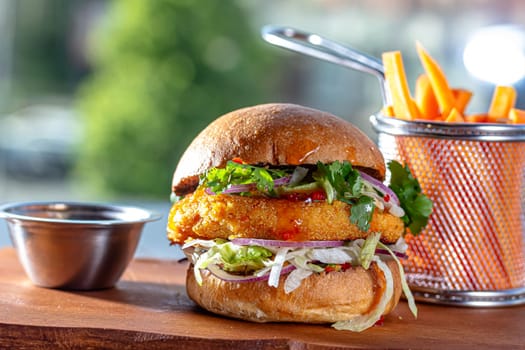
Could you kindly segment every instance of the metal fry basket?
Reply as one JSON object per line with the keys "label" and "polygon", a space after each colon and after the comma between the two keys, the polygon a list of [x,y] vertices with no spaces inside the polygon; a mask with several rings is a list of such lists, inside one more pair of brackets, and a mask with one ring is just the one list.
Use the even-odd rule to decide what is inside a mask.
{"label": "metal fry basket", "polygon": [[[525,181],[525,125],[483,124],[468,124],[416,121],[407,121],[376,115],[371,117],[371,122],[378,134],[379,147],[386,160],[396,159],[408,165],[420,182],[422,189],[434,201],[434,211],[428,225],[420,236],[407,236],[409,258],[404,263],[409,283],[417,299],[430,302],[464,306],[507,306],[525,303],[524,185]],[[388,94],[385,88],[384,69],[380,60],[357,50],[337,43],[315,34],[288,27],[265,26],[261,32],[263,38],[271,44],[349,68],[372,74],[379,78],[384,105],[389,105]]]}
{"label": "metal fry basket", "polygon": [[407,279],[417,299],[424,301],[443,304],[478,307],[505,306],[525,304],[525,125],[483,124],[456,124],[439,122],[409,121],[375,115],[370,120],[378,135],[378,145],[386,161],[395,159],[408,165],[424,191],[434,202],[433,213],[425,230],[418,236],[407,235],[408,257],[404,263]]}

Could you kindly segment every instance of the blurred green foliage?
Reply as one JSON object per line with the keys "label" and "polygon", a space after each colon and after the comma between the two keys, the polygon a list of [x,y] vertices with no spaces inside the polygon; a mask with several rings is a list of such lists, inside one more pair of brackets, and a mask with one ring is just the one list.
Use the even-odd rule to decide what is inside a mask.
{"label": "blurred green foliage", "polygon": [[1,39],[8,41],[1,47],[8,50],[0,53],[0,55],[9,55],[7,66],[13,79],[9,82],[9,96],[0,106],[1,111],[12,111],[50,96],[61,96],[68,95],[78,81],[78,77],[68,55],[67,39],[70,17],[73,6],[72,2],[68,0],[43,0],[39,1],[25,0],[19,0],[5,3],[1,8],[8,11],[6,22],[2,28]]}
{"label": "blurred green foliage", "polygon": [[78,104],[86,125],[85,136],[78,162],[78,173],[90,184],[107,195],[168,198],[171,186],[171,178],[179,157],[195,135],[212,120],[228,111],[252,104],[267,102],[275,72],[271,73],[272,61],[268,48],[261,40],[257,31],[250,27],[246,13],[235,1],[152,0],[118,0],[112,5],[111,14],[94,37],[94,72],[78,92]]}

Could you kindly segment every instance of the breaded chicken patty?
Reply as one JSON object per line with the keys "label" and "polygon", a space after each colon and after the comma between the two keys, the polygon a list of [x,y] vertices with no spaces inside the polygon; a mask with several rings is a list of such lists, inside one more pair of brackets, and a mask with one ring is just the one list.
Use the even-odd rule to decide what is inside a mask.
{"label": "breaded chicken patty", "polygon": [[227,194],[209,195],[201,189],[185,197],[173,206],[170,212],[168,222],[168,238],[174,243],[183,243],[189,238],[211,239],[218,238],[228,239],[245,237],[250,238],[301,241],[310,240],[351,240],[367,237],[369,232],[382,232],[381,241],[388,244],[396,242],[404,232],[404,225],[401,219],[390,214],[376,209],[373,215],[369,231],[364,233],[355,225],[350,222],[350,206],[340,201],[334,201],[331,205],[325,201],[315,201],[311,202],[261,197],[247,197]]}

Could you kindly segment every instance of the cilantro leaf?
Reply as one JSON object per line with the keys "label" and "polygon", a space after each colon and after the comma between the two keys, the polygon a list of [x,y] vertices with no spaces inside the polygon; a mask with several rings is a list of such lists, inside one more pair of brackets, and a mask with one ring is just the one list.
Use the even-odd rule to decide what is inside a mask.
{"label": "cilantro leaf", "polygon": [[375,206],[372,198],[365,196],[361,196],[356,203],[351,206],[351,211],[350,220],[352,223],[357,225],[360,229],[364,231],[368,231],[370,227],[370,224]]}
{"label": "cilantro leaf", "polygon": [[406,165],[404,167],[398,161],[391,161],[387,164],[391,174],[390,184],[389,187],[394,191],[399,199],[401,206],[405,210],[405,215],[402,219],[413,235],[418,235],[427,224],[432,211],[432,201],[425,195],[422,192],[419,182],[415,179]]}
{"label": "cilantro leaf", "polygon": [[347,161],[340,162],[336,161],[327,165],[320,162],[317,163],[317,170],[312,176],[325,191],[327,196],[327,200],[330,204],[336,199],[351,205],[351,210],[350,221],[357,225],[360,230],[368,231],[375,206],[372,198],[362,195],[362,191],[364,183],[358,171],[352,168],[351,164]]}
{"label": "cilantro leaf", "polygon": [[348,161],[341,162],[336,161],[327,165],[320,162],[317,163],[317,171],[313,174],[313,178],[325,189],[328,198],[333,196],[333,199],[348,198],[346,199],[358,198],[361,194],[363,184],[359,172],[353,169],[351,165]]}
{"label": "cilantro leaf", "polygon": [[326,194],[327,200],[330,205],[337,197],[337,192],[332,184],[334,180],[329,178],[331,172],[328,166],[318,161],[317,166],[317,171],[313,175],[314,180],[323,188]]}
{"label": "cilantro leaf", "polygon": [[[288,173],[284,170],[254,166],[247,164],[241,164],[229,160],[224,168],[211,168],[206,173],[201,176],[200,183],[208,188],[214,193],[221,193],[231,186],[242,185],[254,185],[254,189],[256,189],[260,192],[271,196],[275,195],[275,190],[274,179],[285,177]],[[241,195],[249,195],[251,191],[240,192]]]}

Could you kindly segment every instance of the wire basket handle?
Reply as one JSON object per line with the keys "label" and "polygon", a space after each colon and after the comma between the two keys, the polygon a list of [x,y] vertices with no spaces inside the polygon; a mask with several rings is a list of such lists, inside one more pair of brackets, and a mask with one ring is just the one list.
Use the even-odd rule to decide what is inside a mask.
{"label": "wire basket handle", "polygon": [[389,95],[386,88],[383,64],[378,58],[364,53],[356,49],[334,42],[319,35],[303,31],[288,27],[282,27],[267,25],[262,28],[261,33],[264,40],[272,44],[283,48],[326,61],[349,68],[371,74],[379,78],[382,97],[384,105],[389,105]]}

